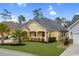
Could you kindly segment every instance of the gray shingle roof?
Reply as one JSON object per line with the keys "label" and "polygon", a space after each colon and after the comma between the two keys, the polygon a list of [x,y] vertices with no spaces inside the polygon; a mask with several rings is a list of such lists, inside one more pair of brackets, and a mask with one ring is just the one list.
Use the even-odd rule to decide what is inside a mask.
{"label": "gray shingle roof", "polygon": [[48,30],[66,30],[63,26],[59,24],[55,21],[47,18],[36,18],[38,17],[34,18],[34,20],[44,27]]}
{"label": "gray shingle roof", "polygon": [[4,21],[6,22],[1,22],[7,24],[8,26],[11,30],[15,30],[19,24],[17,22],[9,21]]}
{"label": "gray shingle roof", "polygon": [[79,15],[74,15],[74,16],[72,20],[70,25],[71,25],[77,21],[78,19],[79,21]]}
{"label": "gray shingle roof", "polygon": [[31,20],[27,22],[20,25],[18,25],[17,29],[22,29],[23,27],[27,27],[28,23],[31,21],[33,20]]}
{"label": "gray shingle roof", "polygon": [[[48,30],[66,30],[64,27],[53,20],[46,18],[39,18],[36,17],[32,19],[37,22],[42,26]],[[21,28],[28,25],[29,22],[33,20],[31,20],[29,21],[26,23],[25,23],[19,27]]]}

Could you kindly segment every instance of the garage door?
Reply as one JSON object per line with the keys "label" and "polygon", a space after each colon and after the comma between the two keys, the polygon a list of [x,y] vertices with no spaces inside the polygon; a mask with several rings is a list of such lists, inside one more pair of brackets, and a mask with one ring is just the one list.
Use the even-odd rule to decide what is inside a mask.
{"label": "garage door", "polygon": [[74,33],[72,34],[73,36],[73,44],[79,44],[79,33]]}

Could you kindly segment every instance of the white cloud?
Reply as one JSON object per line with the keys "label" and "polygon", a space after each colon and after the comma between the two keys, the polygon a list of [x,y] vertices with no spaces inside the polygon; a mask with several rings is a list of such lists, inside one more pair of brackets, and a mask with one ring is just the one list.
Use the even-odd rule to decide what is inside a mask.
{"label": "white cloud", "polygon": [[51,5],[48,7],[48,11],[51,16],[54,15],[56,15],[56,12],[52,6]]}
{"label": "white cloud", "polygon": [[53,10],[48,13],[51,15],[56,15],[56,11]]}
{"label": "white cloud", "polygon": [[18,6],[26,7],[26,3],[17,3]]}
{"label": "white cloud", "polygon": [[79,15],[79,12],[78,12],[76,13],[75,14],[75,15]]}
{"label": "white cloud", "polygon": [[7,21],[11,21],[18,22],[17,19],[17,17],[16,16],[12,16],[12,19],[5,20]]}
{"label": "white cloud", "polygon": [[50,5],[48,8],[48,11],[52,10],[54,8]]}

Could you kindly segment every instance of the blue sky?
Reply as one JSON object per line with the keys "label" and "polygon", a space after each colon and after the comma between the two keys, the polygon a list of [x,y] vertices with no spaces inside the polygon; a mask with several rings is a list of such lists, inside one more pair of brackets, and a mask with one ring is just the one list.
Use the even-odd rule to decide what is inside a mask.
{"label": "blue sky", "polygon": [[[33,18],[34,16],[32,11],[35,9],[40,8],[42,8],[43,16],[49,18],[53,20],[57,17],[64,17],[68,19],[66,20],[71,20],[72,18],[76,13],[79,14],[79,4],[75,3],[14,3],[16,4],[10,3],[0,3],[0,12],[2,12],[4,8],[5,9],[6,9],[11,12],[13,20],[12,18],[12,21],[17,21],[17,17],[20,15],[24,15],[26,17],[26,21],[28,21],[28,20]],[[3,18],[2,20],[0,16],[0,21],[3,21]]]}

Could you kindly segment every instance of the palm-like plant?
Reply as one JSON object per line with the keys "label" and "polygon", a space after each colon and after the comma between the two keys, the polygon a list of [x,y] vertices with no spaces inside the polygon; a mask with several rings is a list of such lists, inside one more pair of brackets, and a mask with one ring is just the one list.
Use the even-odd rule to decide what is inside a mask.
{"label": "palm-like plant", "polygon": [[[17,28],[13,34],[13,37],[16,39],[19,44],[22,43],[22,39],[21,41],[22,35],[22,31],[18,29]],[[18,21],[20,26],[23,22],[25,22],[26,21],[24,16],[23,15],[19,15],[21,16],[18,16]]]}
{"label": "palm-like plant", "polygon": [[4,44],[4,39],[5,35],[3,34],[11,32],[10,31],[10,30],[6,24],[2,23],[0,23],[0,33],[2,37],[1,42],[1,44]]}
{"label": "palm-like plant", "polygon": [[64,24],[65,29],[66,28],[69,27],[71,22],[69,21],[71,20],[66,20]]}
{"label": "palm-like plant", "polygon": [[22,41],[27,41],[24,39],[28,39],[30,37],[27,36],[27,32],[26,31],[22,31],[18,29],[17,30],[16,29],[14,33],[13,31],[13,36],[19,45],[20,43],[21,45]]}
{"label": "palm-like plant", "polygon": [[14,34],[13,32],[13,37],[16,39],[18,44],[21,44],[22,42],[21,37],[22,39],[22,31],[17,29],[18,30],[15,30]]}
{"label": "palm-like plant", "polygon": [[12,19],[11,15],[11,11],[10,13],[7,9],[3,9],[3,11],[4,12],[0,13],[1,17],[5,20],[10,19]]}
{"label": "palm-like plant", "polygon": [[57,23],[61,24],[62,20],[60,17],[56,17],[55,19]]}
{"label": "palm-like plant", "polygon": [[21,16],[18,16],[18,20],[19,24],[23,24],[21,23],[25,22],[25,17],[23,15],[19,15]]}
{"label": "palm-like plant", "polygon": [[27,39],[29,39],[28,35],[26,31],[22,31],[22,41],[27,41]]}
{"label": "palm-like plant", "polygon": [[55,20],[57,23],[62,24],[66,22],[67,21],[66,18],[64,18],[56,17]]}

